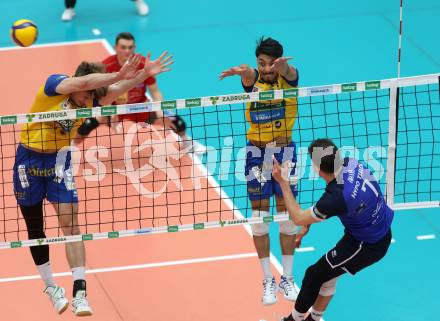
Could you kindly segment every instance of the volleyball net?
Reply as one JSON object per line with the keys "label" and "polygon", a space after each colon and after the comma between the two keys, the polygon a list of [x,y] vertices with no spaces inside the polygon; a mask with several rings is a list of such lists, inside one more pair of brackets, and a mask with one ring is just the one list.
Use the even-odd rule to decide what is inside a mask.
{"label": "volleyball net", "polygon": [[[33,245],[193,230],[286,220],[288,215],[277,215],[272,205],[271,216],[263,218],[252,218],[245,170],[249,125],[246,119],[246,106],[256,113],[262,129],[266,120],[272,120],[293,108],[297,109],[292,135],[297,155],[296,174],[298,181],[298,201],[304,207],[310,206],[319,199],[326,185],[313,171],[307,149],[313,139],[329,137],[339,146],[343,156],[356,158],[366,163],[379,183],[389,205],[396,208],[438,207],[440,198],[440,112],[439,74],[413,77],[290,89],[193,98],[138,104],[100,107],[52,112],[0,116],[0,139],[0,248],[13,248]],[[78,223],[83,234],[63,237],[56,212],[50,202],[44,201],[44,220],[47,239],[28,240],[26,226],[17,203],[23,191],[14,189],[14,165],[23,127],[35,123],[57,131],[74,120],[92,118],[113,119],[118,115],[155,111],[181,116],[186,124],[186,136],[182,138],[158,123],[146,124],[123,121],[117,132],[114,126],[101,125],[81,142],[64,149],[62,166],[44,170],[30,166],[16,168],[16,180],[47,182],[55,180],[74,183],[78,196]],[[183,144],[188,140],[206,146],[206,153],[199,155]],[[276,121],[271,130],[277,131]]]}

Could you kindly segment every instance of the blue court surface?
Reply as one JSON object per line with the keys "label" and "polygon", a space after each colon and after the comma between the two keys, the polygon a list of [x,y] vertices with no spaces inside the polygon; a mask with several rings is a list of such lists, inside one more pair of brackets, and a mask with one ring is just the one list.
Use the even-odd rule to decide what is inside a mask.
{"label": "blue court surface", "polygon": [[[151,51],[155,57],[164,50],[169,50],[176,57],[172,72],[159,77],[158,84],[166,99],[186,98],[236,93],[242,92],[239,78],[228,78],[219,82],[218,77],[221,71],[232,66],[244,63],[255,65],[255,41],[263,35],[275,38],[283,44],[285,55],[294,57],[292,63],[300,70],[300,87],[390,78],[396,77],[399,16],[399,1],[350,1],[346,0],[326,1],[321,0],[305,2],[283,0],[272,2],[257,0],[187,1],[148,1],[151,11],[149,17],[139,17],[129,0],[112,0],[78,1],[75,20],[65,23],[59,21],[63,8],[62,1],[44,0],[37,1],[29,0],[12,1],[2,0],[0,4],[0,47],[12,46],[8,33],[13,21],[24,18],[32,20],[39,26],[39,44],[104,38],[112,45],[118,32],[129,31],[136,37],[138,52],[145,53]],[[402,210],[396,212],[393,227],[394,242],[384,260],[353,277],[345,276],[340,279],[336,295],[325,315],[326,321],[440,320],[437,310],[440,263],[440,208],[433,208]],[[403,22],[402,64],[401,77],[440,73],[440,42],[438,36],[438,18],[440,14],[439,0],[405,0],[404,5]],[[336,218],[314,226],[302,245],[313,249],[295,254],[294,274],[299,285],[306,268],[334,245],[344,231]],[[233,176],[220,182],[239,209],[246,207],[246,187],[244,183],[235,186]],[[233,125],[234,135],[241,132],[243,136],[234,141],[234,152],[245,144],[245,127],[242,123]],[[272,241],[272,252],[281,261],[276,223],[271,229]],[[430,189],[437,191],[424,200],[439,200],[439,175]],[[203,143],[220,148],[225,143],[217,138],[208,139],[205,134]],[[381,144],[386,134],[380,127],[377,137],[362,143]],[[377,117],[387,124],[388,114],[386,110]],[[302,203],[310,205],[313,200],[303,196]],[[438,117],[440,108],[437,97],[434,106]],[[403,197],[401,201],[417,201]],[[214,172],[214,177],[219,178],[219,172]],[[239,157],[233,157],[239,163]],[[438,157],[433,161],[440,162]]]}

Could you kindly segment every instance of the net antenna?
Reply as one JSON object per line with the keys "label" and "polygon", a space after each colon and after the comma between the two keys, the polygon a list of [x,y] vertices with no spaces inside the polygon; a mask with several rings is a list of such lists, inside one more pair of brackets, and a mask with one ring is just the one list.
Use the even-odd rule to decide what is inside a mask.
{"label": "net antenna", "polygon": [[[396,156],[396,148],[398,119],[399,103],[399,89],[397,85],[397,81],[395,81],[390,87],[389,121],[388,146],[387,171],[386,200],[389,206],[394,207],[395,182]],[[401,57],[403,14],[403,0],[400,0],[399,21],[398,53],[397,62],[397,80],[400,78],[401,74]]]}
{"label": "net antenna", "polygon": [[400,18],[399,33],[398,50],[398,54],[397,73],[397,78],[400,78],[401,70],[401,56],[402,38],[402,33],[403,11],[403,0],[400,0]]}

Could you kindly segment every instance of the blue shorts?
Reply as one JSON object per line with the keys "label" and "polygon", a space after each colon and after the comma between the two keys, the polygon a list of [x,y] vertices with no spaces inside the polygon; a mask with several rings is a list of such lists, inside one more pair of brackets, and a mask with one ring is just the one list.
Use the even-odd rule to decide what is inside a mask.
{"label": "blue shorts", "polygon": [[275,156],[276,159],[280,164],[288,162],[288,166],[292,169],[289,172],[289,180],[292,192],[296,198],[298,192],[297,187],[296,164],[297,160],[296,145],[293,141],[288,146],[282,147],[268,147],[262,148],[255,146],[248,142],[247,147],[247,151],[245,173],[247,180],[247,186],[249,198],[251,201],[264,199],[268,199],[275,194],[275,195],[282,196],[282,191],[280,186],[272,177],[273,160],[271,156]]}
{"label": "blue shorts", "polygon": [[[71,157],[70,151],[64,154],[64,158],[61,153],[39,153],[28,149],[20,144],[17,149],[13,171],[14,194],[19,205],[26,206],[31,206],[41,202],[45,197],[49,202],[56,203],[78,203],[77,191],[75,187],[73,175],[70,167]],[[60,154],[58,158],[60,164],[56,164],[58,154]]]}

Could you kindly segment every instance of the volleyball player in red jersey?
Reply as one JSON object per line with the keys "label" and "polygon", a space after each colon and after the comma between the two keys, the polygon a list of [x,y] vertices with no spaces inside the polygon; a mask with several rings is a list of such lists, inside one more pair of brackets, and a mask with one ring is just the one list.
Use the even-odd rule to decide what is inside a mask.
{"label": "volleyball player in red jersey", "polygon": [[[180,136],[182,147],[189,152],[203,153],[207,150],[203,146],[194,141],[186,135],[186,124],[184,120],[177,115],[166,115],[161,111],[156,111],[152,112],[146,112],[120,115],[112,119],[112,127],[119,132],[121,124],[117,121],[122,121],[129,120],[134,122],[160,125],[167,129],[171,129]],[[118,105],[125,104],[130,104],[143,103],[150,100],[157,101],[163,101],[163,96],[158,87],[157,82],[155,77],[151,77],[142,82],[137,85],[119,97],[114,103]],[[106,72],[116,72],[120,70],[123,64],[127,61],[129,57],[133,55],[136,47],[134,37],[131,33],[123,32],[117,35],[115,42],[115,48],[116,54],[110,56],[101,62],[106,66]],[[145,60],[143,56],[139,65],[139,69],[143,68]]]}

